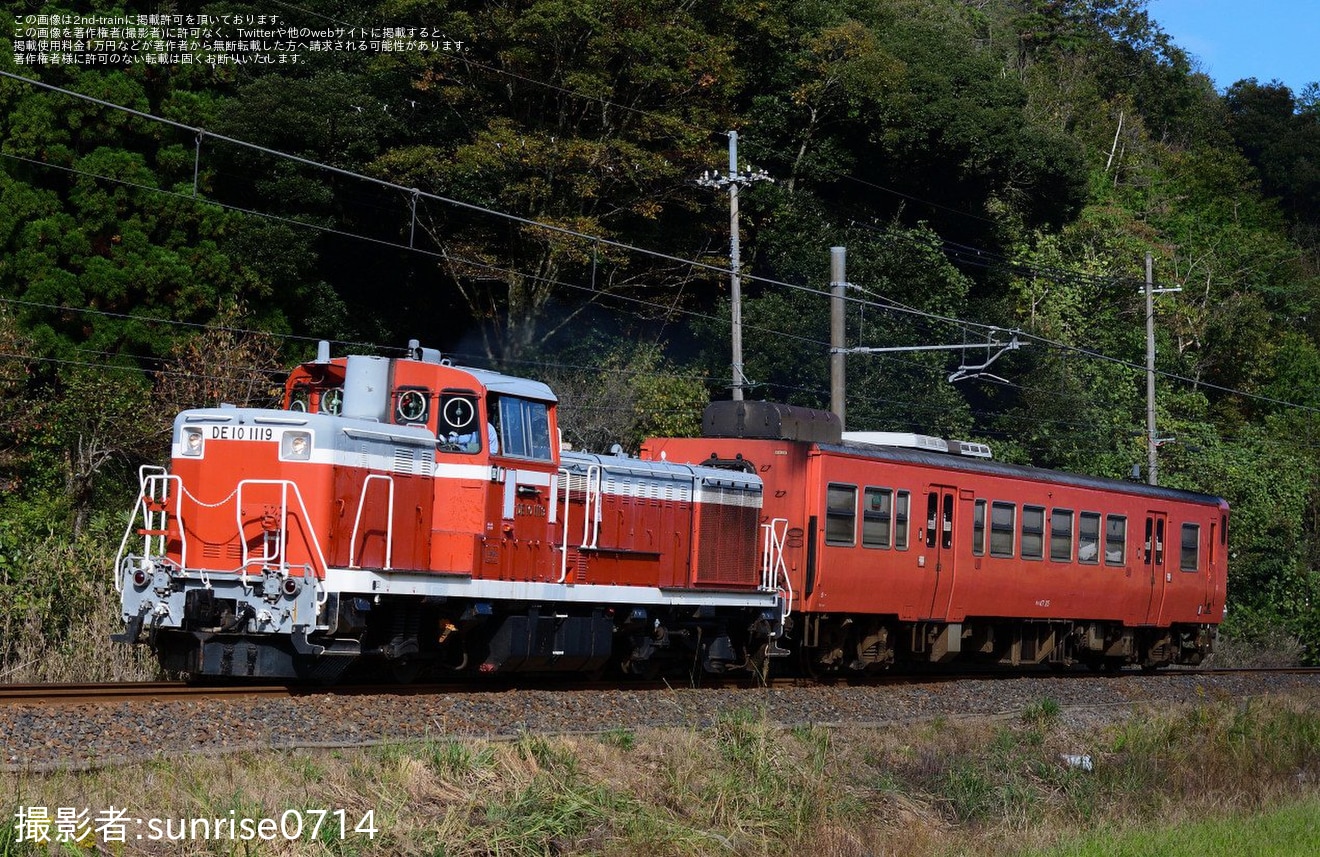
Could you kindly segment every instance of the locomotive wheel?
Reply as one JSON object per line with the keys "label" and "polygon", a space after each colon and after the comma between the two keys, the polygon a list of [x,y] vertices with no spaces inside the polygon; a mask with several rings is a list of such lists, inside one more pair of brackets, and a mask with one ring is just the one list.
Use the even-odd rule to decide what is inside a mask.
{"label": "locomotive wheel", "polygon": [[416,680],[421,670],[421,664],[416,658],[406,657],[388,661],[389,673],[394,682],[400,684],[410,684]]}

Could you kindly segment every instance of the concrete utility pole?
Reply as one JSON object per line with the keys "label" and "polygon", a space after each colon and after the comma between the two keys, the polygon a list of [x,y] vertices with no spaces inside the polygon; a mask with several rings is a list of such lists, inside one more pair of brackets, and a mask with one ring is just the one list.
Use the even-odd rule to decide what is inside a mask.
{"label": "concrete utility pole", "polygon": [[709,172],[704,173],[698,184],[704,187],[717,188],[727,186],[729,190],[731,247],[730,260],[731,282],[732,399],[742,400],[746,379],[743,371],[742,348],[740,253],[738,194],[740,184],[749,184],[756,181],[774,181],[764,170],[747,173],[740,172],[737,162],[737,131],[729,131],[729,173],[722,176],[717,170],[713,175]]}
{"label": "concrete utility pole", "polygon": [[1153,255],[1148,251],[1145,258],[1145,271],[1146,275],[1145,288],[1147,356],[1147,426],[1148,448],[1148,483],[1153,486],[1158,484],[1157,440],[1155,393],[1155,351],[1153,285]]}
{"label": "concrete utility pole", "polygon": [[1147,364],[1147,397],[1148,485],[1158,485],[1158,471],[1157,450],[1161,441],[1157,434],[1156,421],[1155,386],[1155,362],[1154,295],[1159,294],[1181,292],[1181,287],[1162,289],[1153,289],[1153,255],[1147,251],[1145,259],[1145,294],[1146,316]]}
{"label": "concrete utility pole", "polygon": [[845,371],[845,308],[844,297],[846,285],[846,247],[831,247],[831,312],[830,316],[831,344],[830,354],[831,410],[838,418],[841,429],[845,424]]}

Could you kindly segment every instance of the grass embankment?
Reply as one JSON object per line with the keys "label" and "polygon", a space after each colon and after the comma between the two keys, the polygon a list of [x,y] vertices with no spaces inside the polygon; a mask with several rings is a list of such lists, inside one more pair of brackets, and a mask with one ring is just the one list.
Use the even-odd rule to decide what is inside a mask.
{"label": "grass embankment", "polygon": [[[127,810],[126,849],[129,853],[284,854],[532,855],[551,854],[743,855],[1168,854],[1238,853],[1246,836],[1284,843],[1274,853],[1309,853],[1317,838],[1311,820],[1320,804],[1320,698],[1210,702],[1182,710],[1138,716],[1099,729],[1073,720],[1048,699],[1005,721],[939,721],[885,730],[803,728],[781,729],[748,712],[732,712],[707,729],[614,732],[594,737],[526,738],[508,742],[427,742],[360,749],[247,753],[219,758],[185,758],[83,773],[0,775],[0,797],[7,815],[24,806],[87,809],[92,823],[110,807]],[[315,818],[305,812],[299,841],[242,841],[240,819],[281,819],[286,810],[344,810],[345,836],[332,814],[314,842],[307,832]],[[184,819],[234,819],[228,837],[222,827],[208,843],[196,827],[181,842],[154,842],[147,818],[172,819],[175,834]],[[15,842],[12,820],[0,854],[45,853]],[[1067,764],[1064,755],[1090,755],[1093,769]],[[376,836],[353,831],[367,813]],[[1248,820],[1197,826],[1198,821],[1227,818]]]}
{"label": "grass embankment", "polygon": [[0,602],[6,606],[0,613],[0,681],[6,684],[154,680],[159,672],[154,659],[144,647],[129,647],[111,642],[110,635],[123,630],[118,593],[113,590],[112,571],[118,541],[105,536],[98,538],[86,537],[71,541],[52,536],[0,554]]}

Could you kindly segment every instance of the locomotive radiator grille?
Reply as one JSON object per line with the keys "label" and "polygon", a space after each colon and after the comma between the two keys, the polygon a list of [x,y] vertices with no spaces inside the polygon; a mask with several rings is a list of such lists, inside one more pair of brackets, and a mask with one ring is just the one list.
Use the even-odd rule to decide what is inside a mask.
{"label": "locomotive radiator grille", "polygon": [[760,581],[760,570],[757,563],[759,508],[745,503],[746,492],[728,489],[705,487],[702,492],[703,501],[697,506],[694,536],[697,541],[697,561],[694,577],[696,585],[739,586],[757,586]]}

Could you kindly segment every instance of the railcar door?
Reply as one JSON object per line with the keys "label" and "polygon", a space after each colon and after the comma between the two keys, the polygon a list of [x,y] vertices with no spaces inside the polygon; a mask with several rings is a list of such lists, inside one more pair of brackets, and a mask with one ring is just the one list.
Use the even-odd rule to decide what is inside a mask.
{"label": "railcar door", "polygon": [[1150,582],[1150,595],[1145,624],[1155,624],[1159,622],[1167,585],[1171,582],[1171,574],[1167,560],[1167,513],[1160,511],[1149,511],[1145,517],[1142,557],[1143,567]]}
{"label": "railcar door", "polygon": [[919,558],[919,563],[924,561],[924,568],[927,575],[926,585],[931,593],[927,618],[946,619],[953,595],[955,582],[955,527],[954,520],[958,491],[956,487],[941,485],[930,485],[927,492],[925,526],[922,534],[924,553]]}

